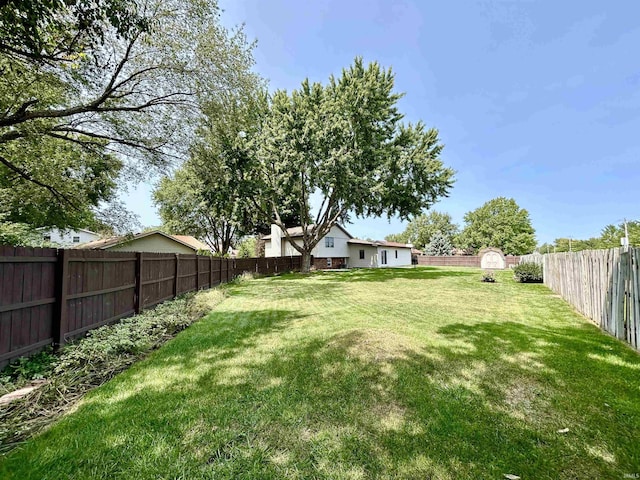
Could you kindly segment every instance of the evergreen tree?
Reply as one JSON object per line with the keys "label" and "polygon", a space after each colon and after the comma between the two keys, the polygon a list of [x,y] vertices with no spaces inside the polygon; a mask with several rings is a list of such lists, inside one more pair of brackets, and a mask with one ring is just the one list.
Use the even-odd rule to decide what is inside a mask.
{"label": "evergreen tree", "polygon": [[453,253],[453,247],[450,241],[448,236],[439,231],[437,231],[432,235],[430,243],[425,247],[425,255],[434,256],[451,256]]}

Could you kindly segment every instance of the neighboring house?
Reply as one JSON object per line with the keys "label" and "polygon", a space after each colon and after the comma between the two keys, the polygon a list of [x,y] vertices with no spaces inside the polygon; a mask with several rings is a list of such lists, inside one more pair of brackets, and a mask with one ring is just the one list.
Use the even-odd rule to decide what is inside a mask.
{"label": "neighboring house", "polygon": [[[328,268],[366,268],[408,266],[412,265],[411,252],[412,245],[393,242],[361,240],[355,238],[339,225],[335,225],[311,252],[314,258],[314,266],[321,269]],[[301,255],[291,244],[282,230],[277,225],[271,225],[271,234],[264,237],[266,257],[276,257],[297,256]],[[302,227],[294,227],[287,230],[290,236],[296,244],[302,245]]]}
{"label": "neighboring house", "polygon": [[77,248],[86,249],[91,249],[115,251],[165,253],[194,254],[202,250],[210,250],[207,246],[193,237],[189,236],[170,235],[158,230],[155,230],[131,236],[117,237],[94,241],[80,246]]}
{"label": "neighboring house", "polygon": [[93,241],[100,239],[100,235],[94,232],[85,229],[69,230],[39,228],[38,230],[42,236],[43,241],[58,244],[62,246],[73,246]]}
{"label": "neighboring house", "polygon": [[206,251],[210,253],[211,249],[209,246],[192,236],[186,235],[171,235],[171,237],[183,242],[197,249],[197,251]]}

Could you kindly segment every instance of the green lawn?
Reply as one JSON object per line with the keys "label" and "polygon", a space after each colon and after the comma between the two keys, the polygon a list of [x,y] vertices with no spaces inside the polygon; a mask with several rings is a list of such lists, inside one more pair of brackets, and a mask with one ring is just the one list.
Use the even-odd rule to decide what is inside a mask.
{"label": "green lawn", "polygon": [[0,461],[0,478],[33,479],[71,478],[140,479],[175,478],[331,478],[502,479],[504,474],[515,474],[524,479],[619,479],[640,474],[640,356],[586,321],[542,285],[515,284],[507,272],[498,272],[496,284],[481,283],[479,269],[418,268],[290,275],[246,281],[228,287],[229,297],[204,320],[186,330],[160,350],[90,394],[72,413]]}

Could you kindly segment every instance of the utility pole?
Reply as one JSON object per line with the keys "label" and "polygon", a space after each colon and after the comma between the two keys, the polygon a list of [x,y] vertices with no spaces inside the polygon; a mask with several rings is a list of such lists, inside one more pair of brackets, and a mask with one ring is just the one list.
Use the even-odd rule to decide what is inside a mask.
{"label": "utility pole", "polygon": [[570,235],[569,240],[569,252],[572,252],[572,238]]}
{"label": "utility pole", "polygon": [[629,248],[629,240],[628,229],[627,220],[628,219],[624,218],[624,229],[625,233],[624,246],[624,251],[627,252],[628,252]]}

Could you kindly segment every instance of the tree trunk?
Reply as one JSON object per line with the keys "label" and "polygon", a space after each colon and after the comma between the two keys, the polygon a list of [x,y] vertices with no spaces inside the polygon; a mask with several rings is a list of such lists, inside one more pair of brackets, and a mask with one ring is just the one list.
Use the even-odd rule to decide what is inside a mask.
{"label": "tree trunk", "polygon": [[309,252],[304,252],[303,254],[302,252],[302,257],[301,272],[304,273],[308,273],[310,272],[311,262],[311,253]]}

